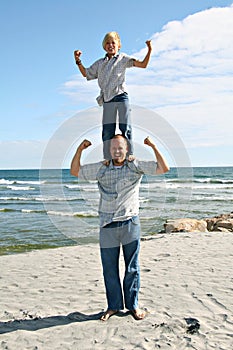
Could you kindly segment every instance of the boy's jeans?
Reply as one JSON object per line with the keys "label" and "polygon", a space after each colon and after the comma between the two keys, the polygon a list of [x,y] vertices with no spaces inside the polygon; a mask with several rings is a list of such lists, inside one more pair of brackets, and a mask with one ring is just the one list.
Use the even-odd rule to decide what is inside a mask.
{"label": "boy's jeans", "polygon": [[[140,269],[138,259],[140,244],[140,224],[138,216],[129,220],[121,222],[113,222],[100,230],[100,247],[106,293],[108,305],[108,309],[113,310],[120,310],[124,309],[124,302],[126,308],[129,310],[135,310],[138,306],[138,296],[140,285]],[[123,293],[120,280],[119,265],[120,245],[122,242],[122,247],[125,264],[125,272],[123,282]],[[102,238],[104,234],[110,236],[110,244],[106,246],[106,238]],[[130,235],[132,239],[128,239]]]}
{"label": "boy's jeans", "polygon": [[102,122],[103,126],[102,133],[102,139],[104,144],[103,147],[104,159],[111,160],[110,149],[110,142],[111,138],[115,135],[117,116],[117,111],[119,118],[119,128],[123,136],[125,136],[128,142],[129,149],[128,154],[133,154],[132,137],[132,131],[130,117],[130,109],[129,102],[128,98],[118,101],[117,96],[109,102],[104,102],[103,107],[103,118]]}

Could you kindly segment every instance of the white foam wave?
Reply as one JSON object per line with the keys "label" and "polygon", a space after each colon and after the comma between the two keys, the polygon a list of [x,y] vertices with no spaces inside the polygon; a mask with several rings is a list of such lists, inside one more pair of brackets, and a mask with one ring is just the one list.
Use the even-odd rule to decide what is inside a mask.
{"label": "white foam wave", "polygon": [[219,189],[231,189],[233,188],[233,184],[217,184],[215,183],[213,184],[209,183],[211,184],[196,185],[196,183],[193,187],[193,189],[212,189],[210,190]]}
{"label": "white foam wave", "polygon": [[98,190],[98,188],[96,184],[91,185],[93,184],[85,185],[87,184],[83,185],[82,184],[78,185],[65,185],[65,189],[66,188],[70,190],[77,190],[87,192],[97,192]]}
{"label": "white foam wave", "polygon": [[47,211],[47,214],[50,215],[72,217],[78,216],[79,217],[97,217],[98,215],[98,213],[93,211],[85,212],[86,211],[74,212],[68,212],[52,211]]}
{"label": "white foam wave", "polygon": [[233,201],[233,195],[227,196],[228,195],[224,196],[209,196],[209,197],[201,195],[202,196],[196,195],[190,200],[195,201],[203,201],[203,197],[204,197],[204,201],[219,201],[224,202],[224,201],[226,202]]}
{"label": "white foam wave", "polygon": [[38,185],[38,186],[46,182],[44,181],[38,181],[22,180],[8,180],[3,178],[1,179],[0,180],[0,185],[14,185],[12,184],[18,185],[16,184],[21,185]]}
{"label": "white foam wave", "polygon": [[7,186],[7,188],[13,191],[24,191],[35,190],[35,188],[28,186]]}
{"label": "white foam wave", "polygon": [[40,185],[45,183],[45,181],[27,181],[29,180],[25,181],[18,181],[18,180],[14,183],[18,184],[22,184],[22,185],[26,184],[33,185]]}
{"label": "white foam wave", "polygon": [[29,201],[33,200],[31,198],[21,197],[0,197],[1,200],[8,201],[14,200],[15,201]]}
{"label": "white foam wave", "polygon": [[4,179],[0,179],[0,185],[9,185],[14,184],[14,181],[7,180],[3,178]]}
{"label": "white foam wave", "polygon": [[79,197],[54,197],[50,196],[52,197],[35,197],[34,199],[35,201],[46,202],[54,202],[71,201],[79,201],[83,199]]}
{"label": "white foam wave", "polygon": [[22,209],[21,212],[24,213],[43,213],[44,211],[39,210],[27,209]]}
{"label": "white foam wave", "polygon": [[4,196],[6,197],[0,197],[0,200],[3,201],[31,201],[48,202],[54,202],[71,201],[78,201],[82,200],[82,199],[75,197],[65,198],[67,197],[33,197],[20,197],[14,196],[10,197]]}
{"label": "white foam wave", "polygon": [[69,185],[67,184],[63,187],[70,189],[80,189],[81,187],[79,184],[75,185]]}

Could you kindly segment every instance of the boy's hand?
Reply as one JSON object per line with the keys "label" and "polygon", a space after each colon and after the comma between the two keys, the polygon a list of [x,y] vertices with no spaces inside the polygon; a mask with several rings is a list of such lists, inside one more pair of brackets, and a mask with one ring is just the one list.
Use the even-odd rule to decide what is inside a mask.
{"label": "boy's hand", "polygon": [[146,43],[147,46],[149,50],[152,50],[152,45],[151,40],[147,40]]}
{"label": "boy's hand", "polygon": [[80,58],[80,57],[82,53],[83,52],[79,50],[75,50],[74,52],[74,56],[75,60],[81,59]]}

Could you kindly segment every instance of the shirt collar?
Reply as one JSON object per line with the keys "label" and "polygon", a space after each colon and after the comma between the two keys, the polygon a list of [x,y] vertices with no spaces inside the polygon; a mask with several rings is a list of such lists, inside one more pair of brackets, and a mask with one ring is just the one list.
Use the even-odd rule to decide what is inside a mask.
{"label": "shirt collar", "polygon": [[[111,58],[113,58],[117,59],[119,57],[119,53],[118,53]],[[104,60],[107,60],[105,61],[109,60],[109,58],[107,54],[106,54],[104,58]]]}
{"label": "shirt collar", "polygon": [[[110,169],[114,169],[115,167],[112,160],[111,159],[109,166]],[[128,162],[129,161],[125,160],[122,166],[122,167],[128,164]]]}

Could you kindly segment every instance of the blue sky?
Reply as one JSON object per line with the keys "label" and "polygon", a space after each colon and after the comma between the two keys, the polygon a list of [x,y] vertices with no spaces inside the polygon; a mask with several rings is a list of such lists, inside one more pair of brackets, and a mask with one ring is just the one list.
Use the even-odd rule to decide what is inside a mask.
{"label": "blue sky", "polygon": [[[58,129],[77,113],[80,113],[80,123],[82,123],[82,112],[97,106],[95,99],[98,94],[97,81],[87,82],[80,75],[74,63],[73,56],[74,49],[82,50],[82,60],[85,67],[104,54],[101,44],[104,34],[113,30],[119,32],[122,40],[122,51],[141,59],[145,53],[145,40],[152,39],[153,51],[149,67],[145,71],[135,68],[128,70],[126,79],[132,105],[140,106],[158,113],[181,139],[189,156],[191,165],[200,166],[233,165],[232,149],[233,145],[232,131],[233,127],[232,117],[233,103],[232,95],[233,85],[233,47],[232,43],[233,23],[233,1],[215,0],[156,0],[112,1],[39,0],[13,0],[0,2],[0,37],[1,41],[0,72],[2,89],[0,111],[1,120],[0,137],[0,169],[29,168],[40,168],[41,160],[50,140],[54,138]],[[77,140],[84,128],[77,129]],[[101,122],[102,112],[99,108],[98,113]],[[168,150],[169,156],[172,160],[172,150]],[[146,126],[150,131],[150,124]]]}

